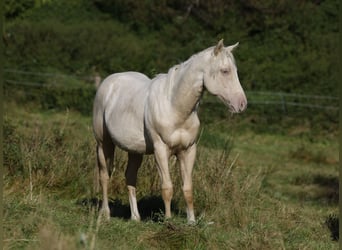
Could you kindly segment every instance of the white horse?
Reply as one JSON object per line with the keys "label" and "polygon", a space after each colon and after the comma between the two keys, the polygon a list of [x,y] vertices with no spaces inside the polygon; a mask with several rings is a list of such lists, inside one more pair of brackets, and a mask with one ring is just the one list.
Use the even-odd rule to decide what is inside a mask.
{"label": "white horse", "polygon": [[247,99],[240,84],[232,51],[239,43],[225,48],[221,39],[217,45],[204,50],[194,55],[184,62],[169,69],[168,74],[160,74],[152,80],[140,73],[134,72],[117,73],[106,78],[100,86],[95,97],[93,111],[93,127],[97,145],[97,166],[99,178],[103,193],[103,201],[101,211],[109,220],[110,212],[108,202],[107,187],[114,156],[115,145],[128,152],[128,162],[125,174],[129,197],[132,220],[140,220],[136,196],[136,189],[137,173],[142,161],[144,154],[154,154],[157,167],[161,180],[162,197],[165,205],[165,218],[171,217],[171,201],[173,194],[173,187],[169,170],[168,161],[171,155],[175,155],[179,161],[183,183],[183,192],[187,207],[187,218],[189,223],[195,222],[193,200],[192,171],[196,154],[196,139],[198,134],[200,123],[197,112],[199,102],[205,89],[225,103],[233,114],[243,111],[247,105]]}

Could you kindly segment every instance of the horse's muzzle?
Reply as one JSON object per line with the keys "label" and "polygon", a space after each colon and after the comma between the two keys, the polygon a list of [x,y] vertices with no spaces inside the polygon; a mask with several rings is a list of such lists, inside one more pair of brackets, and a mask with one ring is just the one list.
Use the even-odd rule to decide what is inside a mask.
{"label": "horse's muzzle", "polygon": [[244,111],[247,107],[247,99],[244,93],[242,92],[243,93],[239,93],[235,94],[233,99],[230,103],[229,108],[230,106],[230,111],[233,113],[239,113]]}

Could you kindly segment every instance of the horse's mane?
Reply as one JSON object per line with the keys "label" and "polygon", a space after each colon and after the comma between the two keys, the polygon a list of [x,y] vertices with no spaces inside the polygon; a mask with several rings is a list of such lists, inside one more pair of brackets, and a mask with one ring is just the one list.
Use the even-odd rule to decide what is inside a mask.
{"label": "horse's mane", "polygon": [[166,80],[168,87],[167,95],[168,99],[170,99],[172,95],[172,90],[174,83],[174,78],[175,72],[178,68],[179,65],[174,65],[176,66],[171,67],[168,72],[167,74],[167,78]]}
{"label": "horse's mane", "polygon": [[[167,92],[168,98],[171,98],[172,94],[171,92],[174,85],[174,80],[175,72],[181,68],[188,66],[198,55],[208,51],[209,50],[214,48],[212,47],[210,47],[206,49],[195,54],[191,56],[185,61],[175,65],[170,68],[168,72],[166,78],[167,76],[166,82],[168,86],[168,90]],[[158,74],[161,75],[165,75],[163,74]],[[158,75],[157,76],[158,78]]]}
{"label": "horse's mane", "polygon": [[[167,91],[167,95],[169,99],[172,95],[172,93],[171,92],[174,85],[174,82],[175,72],[180,69],[186,67],[193,62],[194,59],[200,55],[209,51],[214,50],[212,49],[216,46],[211,46],[213,47],[210,47],[190,56],[187,60],[173,66],[169,69],[167,73],[164,73],[158,74],[152,79],[156,79],[162,77],[166,77]],[[232,59],[232,60],[235,65],[235,61],[234,57],[231,52],[227,51],[226,52],[225,54]]]}

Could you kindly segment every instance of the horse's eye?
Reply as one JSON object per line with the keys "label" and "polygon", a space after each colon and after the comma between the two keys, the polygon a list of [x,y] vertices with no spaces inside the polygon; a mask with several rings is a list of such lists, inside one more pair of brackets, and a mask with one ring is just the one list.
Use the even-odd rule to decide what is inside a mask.
{"label": "horse's eye", "polygon": [[229,74],[230,70],[228,69],[221,69],[221,73],[224,74]]}

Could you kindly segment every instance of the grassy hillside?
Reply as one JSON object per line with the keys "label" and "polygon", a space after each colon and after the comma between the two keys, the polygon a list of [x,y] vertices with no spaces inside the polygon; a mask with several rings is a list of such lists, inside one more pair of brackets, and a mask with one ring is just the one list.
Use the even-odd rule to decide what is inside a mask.
{"label": "grassy hillside", "polygon": [[[212,116],[212,123],[203,123],[194,175],[195,209],[199,222],[194,226],[187,226],[179,171],[173,160],[170,161],[175,190],[173,209],[174,218],[164,222],[162,218],[163,205],[160,195],[158,176],[151,157],[146,157],[139,173],[138,188],[139,205],[144,221],[139,223],[129,221],[129,206],[124,179],[125,154],[119,150],[115,160],[116,167],[111,182],[110,190],[112,217],[109,223],[97,220],[96,197],[93,192],[92,181],[95,153],[90,118],[73,111],[42,111],[34,106],[19,106],[15,102],[7,101],[4,108],[4,158],[5,171],[4,182],[4,237],[5,249],[95,249],[151,249],[301,249],[337,249],[337,242],[332,240],[338,209],[338,144],[334,138],[316,136],[294,131],[285,134],[261,132],[239,127],[241,116],[227,117]],[[202,112],[201,117],[204,122],[206,113]]]}
{"label": "grassy hillside", "polygon": [[[4,127],[4,249],[288,249],[337,249],[338,179],[338,112],[336,99],[324,99],[318,95],[336,96],[337,68],[338,1],[301,1],[248,0],[242,1],[210,0],[206,1],[62,0],[6,0],[5,5],[5,22],[3,36],[5,46]],[[241,41],[235,54],[240,80],[251,101],[246,112],[233,116],[213,97],[205,94],[201,103],[199,112],[202,125],[194,174],[195,211],[198,221],[194,226],[187,226],[179,169],[173,158],[170,162],[175,191],[172,207],[173,218],[164,222],[159,180],[152,156],[145,157],[138,179],[139,208],[144,221],[138,223],[128,220],[130,214],[124,176],[127,155],[118,149],[109,192],[112,218],[109,223],[98,219],[98,205],[102,197],[93,191],[93,171],[95,164],[95,144],[91,124],[91,109],[95,90],[92,84],[94,73],[98,72],[102,78],[114,72],[133,70],[142,72],[151,77],[188,58],[193,54],[215,44],[222,37],[226,45]],[[282,97],[278,92],[292,93],[288,101],[297,104],[305,99],[314,106],[319,106],[323,109],[273,104]],[[273,92],[263,98],[252,96],[253,91]],[[311,101],[306,95],[316,95]]]}

